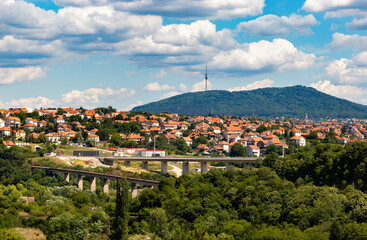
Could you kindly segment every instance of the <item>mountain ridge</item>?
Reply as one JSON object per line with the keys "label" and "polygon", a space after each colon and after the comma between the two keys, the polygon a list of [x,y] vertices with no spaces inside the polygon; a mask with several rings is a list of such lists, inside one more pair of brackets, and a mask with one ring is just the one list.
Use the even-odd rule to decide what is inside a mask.
{"label": "mountain ridge", "polygon": [[227,115],[248,116],[271,117],[304,117],[306,112],[310,118],[323,118],[327,117],[334,118],[367,118],[367,106],[329,95],[313,88],[299,85],[288,87],[278,87],[264,88],[252,90],[230,92],[225,90],[215,90],[185,93],[168,98],[135,107],[131,111],[139,111],[155,113],[170,112],[187,115]]}

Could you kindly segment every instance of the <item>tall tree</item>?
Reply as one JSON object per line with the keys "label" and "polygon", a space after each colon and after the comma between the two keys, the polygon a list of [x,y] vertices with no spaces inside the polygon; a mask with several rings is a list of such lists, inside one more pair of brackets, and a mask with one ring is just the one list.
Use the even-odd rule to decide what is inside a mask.
{"label": "tall tree", "polygon": [[128,211],[129,207],[129,188],[127,180],[125,178],[121,179],[117,179],[116,188],[116,200],[115,215],[112,227],[112,233],[110,237],[110,239],[115,240],[127,240],[128,238],[128,223],[129,215]]}

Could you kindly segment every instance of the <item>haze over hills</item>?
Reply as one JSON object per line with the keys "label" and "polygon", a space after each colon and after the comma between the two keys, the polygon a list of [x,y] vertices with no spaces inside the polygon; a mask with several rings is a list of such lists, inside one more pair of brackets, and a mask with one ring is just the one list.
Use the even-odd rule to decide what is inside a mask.
{"label": "haze over hills", "polygon": [[231,92],[223,90],[214,90],[203,92],[192,92],[179,95],[133,108],[132,111],[139,111],[155,113],[160,113],[165,111],[187,115],[210,115],[208,114],[221,115],[256,116],[265,117],[298,117],[303,118],[307,112],[309,118],[323,118],[327,117],[336,118],[367,118],[367,106],[355,103],[323,93],[311,87],[299,86],[291,86],[293,87],[271,88],[265,88],[248,91],[241,91]]}

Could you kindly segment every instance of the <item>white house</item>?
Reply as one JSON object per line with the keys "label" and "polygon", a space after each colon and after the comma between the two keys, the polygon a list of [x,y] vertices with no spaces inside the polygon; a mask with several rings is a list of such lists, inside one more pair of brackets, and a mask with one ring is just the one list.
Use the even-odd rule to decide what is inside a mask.
{"label": "white house", "polygon": [[229,152],[230,150],[229,143],[224,141],[222,141],[220,142],[216,145],[223,148],[223,151]]}
{"label": "white house", "polygon": [[193,140],[189,137],[183,137],[183,138],[188,146],[191,146],[193,142]]}
{"label": "white house", "polygon": [[14,117],[10,116],[6,118],[5,119],[5,126],[10,127],[19,127],[21,123],[19,118],[18,117]]}
{"label": "white house", "polygon": [[290,140],[290,141],[295,143],[299,146],[305,146],[306,144],[306,139],[304,137],[300,136],[293,136]]}
{"label": "white house", "polygon": [[0,128],[0,135],[3,136],[10,136],[11,134],[11,129],[8,127],[4,127]]}
{"label": "white house", "polygon": [[248,145],[247,148],[247,153],[249,156],[253,156],[258,157],[260,156],[260,148],[258,146],[254,145]]}
{"label": "white house", "polygon": [[49,133],[45,135],[46,139],[47,140],[53,143],[58,143],[60,141],[61,137],[61,135],[57,133]]}
{"label": "white house", "polygon": [[166,155],[166,154],[164,150],[141,150],[139,151],[137,156],[144,157],[156,157],[154,156],[165,157]]}
{"label": "white house", "polygon": [[5,121],[4,120],[0,118],[0,128],[3,128],[5,125]]}

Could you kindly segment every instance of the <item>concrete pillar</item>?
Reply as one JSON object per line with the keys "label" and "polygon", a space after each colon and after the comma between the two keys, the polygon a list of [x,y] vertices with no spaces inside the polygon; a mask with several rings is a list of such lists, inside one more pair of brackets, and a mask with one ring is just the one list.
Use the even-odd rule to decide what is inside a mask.
{"label": "concrete pillar", "polygon": [[82,190],[83,190],[83,175],[79,175],[78,173],[78,188]]}
{"label": "concrete pillar", "polygon": [[167,174],[168,172],[168,162],[166,161],[161,161],[161,171],[163,174]]}
{"label": "concrete pillar", "polygon": [[65,173],[64,175],[65,177],[65,181],[69,183],[70,181],[70,174],[69,173]]}
{"label": "concrete pillar", "polygon": [[92,179],[90,185],[90,190],[94,192],[96,191],[96,177],[92,177]]}
{"label": "concrete pillar", "polygon": [[108,194],[109,192],[109,179],[105,178],[107,179],[103,179],[103,193],[104,193]]}
{"label": "concrete pillar", "polygon": [[189,162],[188,161],[184,161],[183,163],[182,161],[182,174],[186,174],[189,173]]}
{"label": "concrete pillar", "polygon": [[207,166],[207,162],[201,162],[201,173],[204,174],[208,171]]}
{"label": "concrete pillar", "polygon": [[135,183],[131,183],[131,197],[136,197],[138,195],[138,191],[136,186],[138,185]]}
{"label": "concrete pillar", "polygon": [[244,168],[250,168],[251,166],[249,162],[244,162],[246,163],[243,163]]}
{"label": "concrete pillar", "polygon": [[231,162],[226,162],[226,168],[227,170],[230,166],[231,168]]}
{"label": "concrete pillar", "polygon": [[143,161],[142,164],[141,168],[147,170],[148,170],[148,161]]}
{"label": "concrete pillar", "polygon": [[131,161],[124,161],[124,166],[129,167],[131,166]]}

